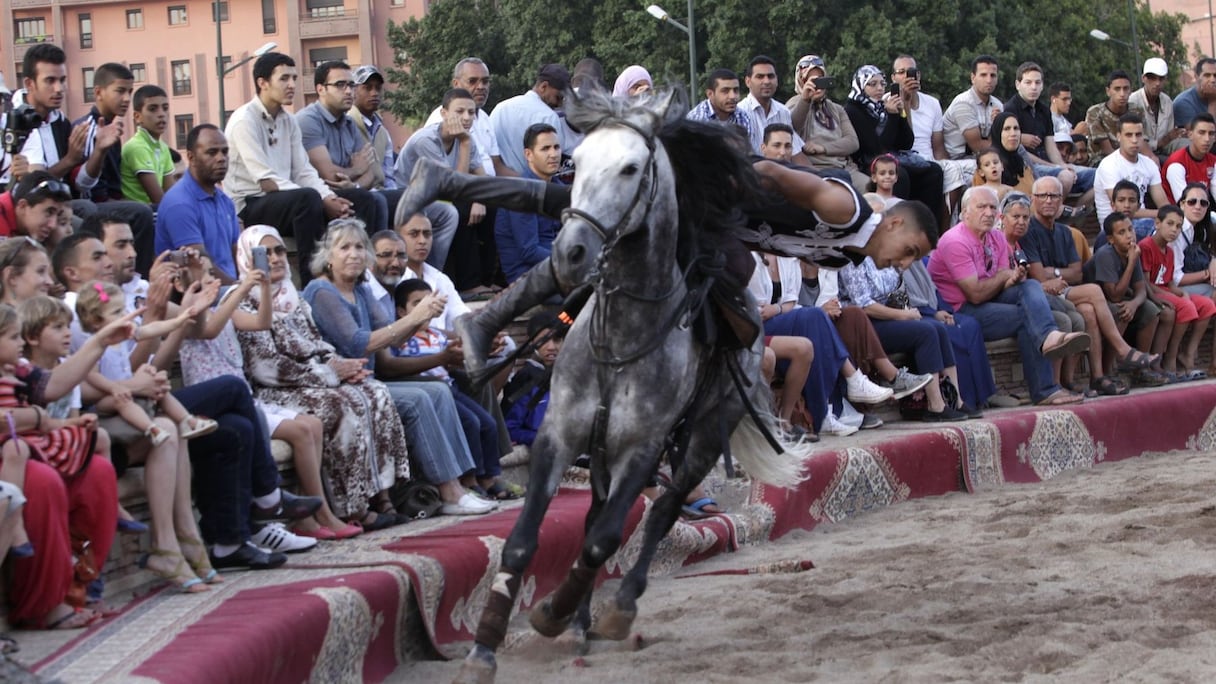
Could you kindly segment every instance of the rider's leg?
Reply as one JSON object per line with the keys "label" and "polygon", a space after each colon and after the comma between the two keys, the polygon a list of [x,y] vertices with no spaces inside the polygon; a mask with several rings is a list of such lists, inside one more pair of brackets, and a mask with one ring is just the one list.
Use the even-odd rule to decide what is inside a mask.
{"label": "rider's leg", "polygon": [[427,205],[437,200],[476,202],[492,206],[560,218],[561,211],[570,205],[571,186],[512,177],[477,176],[455,172],[450,167],[428,159],[420,159],[416,164],[407,187],[397,205],[394,225],[400,226]]}
{"label": "rider's leg", "polygon": [[518,279],[499,296],[474,313],[464,315],[455,322],[456,331],[462,341],[465,365],[471,379],[475,381],[483,375],[492,341],[499,331],[507,327],[515,318],[534,306],[542,304],[562,291],[547,257]]}

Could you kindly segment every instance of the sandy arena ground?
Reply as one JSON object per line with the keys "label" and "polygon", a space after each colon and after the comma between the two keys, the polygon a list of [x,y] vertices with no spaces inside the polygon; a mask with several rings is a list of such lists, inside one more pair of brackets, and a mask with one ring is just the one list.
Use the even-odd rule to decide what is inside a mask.
{"label": "sandy arena ground", "polygon": [[[976,495],[958,494],[903,503],[838,525],[827,525],[687,568],[686,575],[814,561],[813,570],[656,579],[641,600],[635,630],[644,636],[640,651],[617,643],[596,642],[579,667],[571,647],[531,635],[499,657],[499,683],[589,682],[939,682],[943,681],[1202,682],[1216,679],[1216,453],[1147,455],[1062,476],[1050,482]],[[400,669],[392,682],[443,682],[456,675],[459,662],[427,662]],[[515,630],[526,629],[525,617],[516,616]]]}

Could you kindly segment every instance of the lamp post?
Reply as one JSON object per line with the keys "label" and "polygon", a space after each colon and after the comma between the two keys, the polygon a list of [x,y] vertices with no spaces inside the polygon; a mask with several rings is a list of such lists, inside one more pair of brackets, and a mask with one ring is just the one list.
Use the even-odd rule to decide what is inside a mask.
{"label": "lamp post", "polygon": [[1101,30],[1094,28],[1088,34],[1093,38],[1100,41],[1110,41],[1124,46],[1132,50],[1136,54],[1134,59],[1133,70],[1129,73],[1137,73],[1139,68],[1138,52],[1135,46],[1131,43],[1113,37]]}
{"label": "lamp post", "polygon": [[689,57],[689,98],[695,100],[695,94],[697,90],[696,81],[696,52],[695,31],[693,7],[693,0],[687,0],[687,25],[682,24],[675,20],[663,9],[657,5],[649,5],[646,10],[650,15],[662,22],[668,23],[686,33],[688,37]]}
{"label": "lamp post", "polygon": [[217,53],[216,58],[216,69],[218,84],[219,127],[222,131],[226,126],[226,111],[224,81],[225,76],[250,61],[277,48],[277,43],[273,42],[266,43],[257,49],[249,56],[225,68],[223,62],[222,29],[219,0],[214,0],[213,5],[213,15],[215,20]]}

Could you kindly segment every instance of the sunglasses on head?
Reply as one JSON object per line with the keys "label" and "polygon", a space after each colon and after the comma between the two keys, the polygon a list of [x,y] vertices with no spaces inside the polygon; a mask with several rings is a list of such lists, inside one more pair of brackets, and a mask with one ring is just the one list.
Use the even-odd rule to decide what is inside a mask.
{"label": "sunglasses on head", "polygon": [[54,179],[48,179],[39,183],[25,193],[18,195],[14,192],[14,200],[26,199],[38,195],[46,195],[58,197],[64,199],[70,199],[71,195],[71,190],[69,185],[64,182]]}

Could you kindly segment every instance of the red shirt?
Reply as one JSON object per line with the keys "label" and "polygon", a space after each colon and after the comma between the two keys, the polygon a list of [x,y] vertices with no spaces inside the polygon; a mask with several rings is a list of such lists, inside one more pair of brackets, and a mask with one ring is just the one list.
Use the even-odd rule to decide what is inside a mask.
{"label": "red shirt", "polygon": [[1138,244],[1141,250],[1140,259],[1142,268],[1148,281],[1153,284],[1167,289],[1173,278],[1174,264],[1173,250],[1168,248],[1163,249],[1157,245],[1151,235],[1141,240]]}
{"label": "red shirt", "polygon": [[1185,172],[1185,179],[1187,184],[1195,182],[1211,185],[1213,178],[1213,171],[1216,166],[1216,156],[1209,152],[1203,159],[1195,160],[1191,155],[1188,146],[1171,154],[1161,166],[1162,186],[1170,203],[1177,204],[1180,198],[1174,197],[1170,183],[1167,177],[1168,169],[1171,165],[1177,164],[1182,166]]}
{"label": "red shirt", "polygon": [[17,218],[11,192],[5,192],[0,195],[0,237],[10,237],[16,232],[17,226]]}

